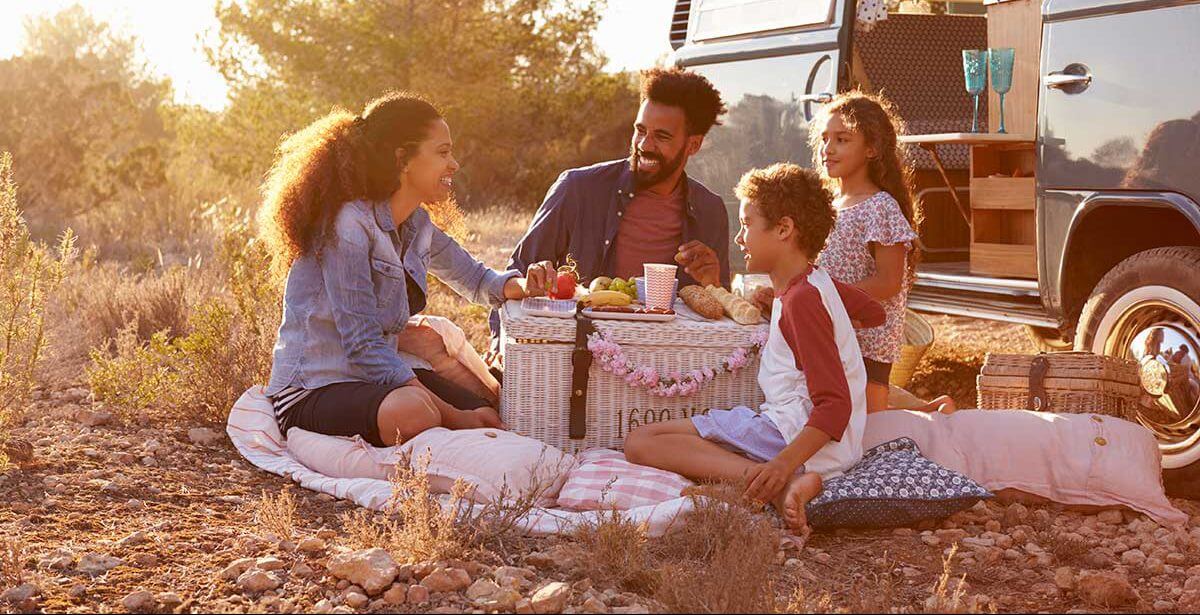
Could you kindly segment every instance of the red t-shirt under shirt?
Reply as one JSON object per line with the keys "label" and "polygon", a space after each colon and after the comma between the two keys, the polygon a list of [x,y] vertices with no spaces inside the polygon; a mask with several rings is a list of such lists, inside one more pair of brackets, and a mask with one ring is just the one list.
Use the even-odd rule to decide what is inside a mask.
{"label": "red t-shirt under shirt", "polygon": [[646,190],[634,194],[621,217],[616,236],[612,276],[624,278],[642,276],[644,263],[675,263],[674,258],[683,239],[685,197],[682,180],[673,193],[665,196]]}

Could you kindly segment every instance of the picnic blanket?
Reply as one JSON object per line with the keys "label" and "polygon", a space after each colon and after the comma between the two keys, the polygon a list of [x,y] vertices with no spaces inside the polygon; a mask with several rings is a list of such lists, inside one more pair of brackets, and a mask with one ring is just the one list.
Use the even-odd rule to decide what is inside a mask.
{"label": "picnic blanket", "polygon": [[[277,475],[290,478],[304,488],[354,502],[358,505],[373,510],[383,510],[392,496],[391,482],[374,478],[340,478],[324,475],[307,467],[290,454],[276,421],[271,403],[260,386],[252,386],[235,402],[227,422],[227,433],[235,447],[247,461],[259,468]],[[602,513],[598,511],[577,512],[553,508],[536,508],[523,517],[518,525],[530,534],[555,534],[569,532],[578,525],[597,521]],[[695,505],[690,497],[679,497],[654,505],[636,507],[619,512],[627,520],[644,525],[649,536],[661,536],[678,517],[691,511]],[[421,322],[438,330],[442,335],[448,351],[486,382],[491,376],[459,328],[445,319],[421,316]],[[443,505],[450,505],[448,496],[443,499]],[[388,455],[387,449],[379,449],[383,455]]]}

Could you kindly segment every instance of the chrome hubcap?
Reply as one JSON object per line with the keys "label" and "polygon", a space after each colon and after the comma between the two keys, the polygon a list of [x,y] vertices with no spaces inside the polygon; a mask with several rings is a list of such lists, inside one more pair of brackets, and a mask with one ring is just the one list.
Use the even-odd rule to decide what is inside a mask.
{"label": "chrome hubcap", "polygon": [[1109,332],[1104,345],[1105,354],[1131,359],[1138,363],[1143,395],[1137,420],[1154,432],[1165,455],[1181,452],[1195,445],[1200,435],[1200,351],[1200,315],[1193,314],[1169,301],[1155,299],[1137,302],[1125,309]]}

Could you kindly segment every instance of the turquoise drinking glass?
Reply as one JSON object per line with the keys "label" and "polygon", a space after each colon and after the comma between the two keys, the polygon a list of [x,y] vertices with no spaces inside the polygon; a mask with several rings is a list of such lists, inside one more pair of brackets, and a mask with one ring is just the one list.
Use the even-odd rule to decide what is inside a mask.
{"label": "turquoise drinking glass", "polygon": [[963,66],[966,92],[974,97],[974,108],[971,132],[979,132],[979,97],[986,90],[988,64],[987,60],[988,50],[970,50],[964,49],[962,53],[963,57]]}
{"label": "turquoise drinking glass", "polygon": [[988,50],[992,87],[999,95],[999,133],[1005,133],[1004,106],[1004,97],[1011,87],[1015,53],[1013,48],[992,48]]}

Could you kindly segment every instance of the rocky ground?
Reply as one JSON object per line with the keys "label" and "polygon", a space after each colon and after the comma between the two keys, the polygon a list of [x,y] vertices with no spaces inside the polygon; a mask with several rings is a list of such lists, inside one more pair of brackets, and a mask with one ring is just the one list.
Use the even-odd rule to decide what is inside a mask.
{"label": "rocky ground", "polygon": [[[33,458],[0,475],[0,608],[16,611],[252,612],[586,612],[637,613],[667,609],[654,598],[588,578],[581,546],[572,538],[523,540],[500,551],[479,550],[459,560],[401,563],[383,549],[363,550],[351,537],[342,516],[354,507],[326,496],[294,489],[295,511],[286,511],[296,532],[285,540],[266,529],[279,525],[266,516],[287,482],[242,462],[219,428],[194,425],[162,426],[145,419],[119,420],[90,402],[86,388],[42,391],[12,435],[33,443]],[[802,549],[781,542],[765,583],[779,594],[781,608],[868,611],[964,610],[1035,611],[1114,610],[1195,611],[1200,609],[1200,508],[1187,500],[1174,501],[1193,518],[1183,530],[1162,528],[1142,516],[1116,510],[1082,512],[1020,503],[987,502],[935,525],[890,531],[816,534]],[[986,349],[1025,349],[1021,329],[938,317],[939,338],[912,387],[923,394],[950,390],[964,407],[972,404],[974,374]]]}

